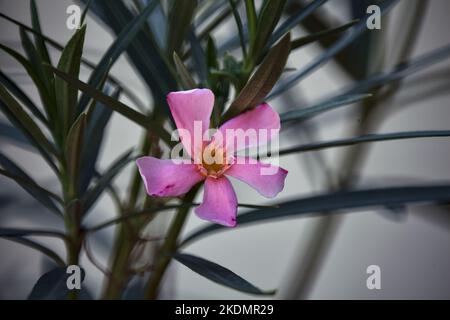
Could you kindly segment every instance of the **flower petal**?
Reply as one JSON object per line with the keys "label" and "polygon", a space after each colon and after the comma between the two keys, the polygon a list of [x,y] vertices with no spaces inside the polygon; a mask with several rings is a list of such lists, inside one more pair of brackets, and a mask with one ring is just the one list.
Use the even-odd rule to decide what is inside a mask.
{"label": "flower petal", "polygon": [[[252,109],[241,114],[236,117],[231,119],[223,124],[219,129],[219,131],[222,135],[223,140],[225,140],[227,150],[233,153],[243,149],[254,147],[265,144],[278,134],[280,127],[280,118],[277,112],[272,109],[268,104],[264,103]],[[235,135],[230,135],[233,131]]]}
{"label": "flower petal", "polygon": [[[210,118],[214,104],[214,95],[212,91],[208,89],[192,89],[194,90],[172,92],[167,95],[167,101],[176,125],[180,132],[180,138],[187,152],[193,157],[194,156],[194,152],[199,146],[201,149],[201,143],[204,131],[209,130]],[[198,130],[194,130],[194,125],[196,121],[197,123]]]}
{"label": "flower petal", "polygon": [[218,223],[225,226],[232,227],[236,226],[237,200],[236,195],[230,181],[225,177],[223,176],[216,179],[210,177],[206,179],[205,183],[203,200],[202,204],[195,209],[196,214],[201,218],[207,220]]}
{"label": "flower petal", "polygon": [[265,164],[252,158],[244,157],[236,157],[235,162],[226,172],[225,174],[238,179],[246,183],[258,191],[262,195],[269,198],[275,197],[280,192],[283,190],[285,181],[288,171],[279,167],[269,164]]}
{"label": "flower petal", "polygon": [[171,196],[180,196],[186,193],[197,183],[203,179],[203,177],[198,170],[196,165],[192,164],[176,164],[171,160],[163,160],[152,157],[141,157],[135,161],[138,167],[148,194],[152,196],[158,196],[162,197]]}

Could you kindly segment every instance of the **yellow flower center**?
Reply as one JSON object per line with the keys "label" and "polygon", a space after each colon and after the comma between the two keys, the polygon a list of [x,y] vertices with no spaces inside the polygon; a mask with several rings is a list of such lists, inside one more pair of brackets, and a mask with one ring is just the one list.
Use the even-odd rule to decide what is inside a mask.
{"label": "yellow flower center", "polygon": [[230,161],[227,160],[226,154],[223,148],[219,148],[215,146],[212,142],[211,144],[205,147],[202,154],[202,162],[200,166],[199,164],[199,169],[201,173],[205,176],[216,178],[220,177],[231,165]]}

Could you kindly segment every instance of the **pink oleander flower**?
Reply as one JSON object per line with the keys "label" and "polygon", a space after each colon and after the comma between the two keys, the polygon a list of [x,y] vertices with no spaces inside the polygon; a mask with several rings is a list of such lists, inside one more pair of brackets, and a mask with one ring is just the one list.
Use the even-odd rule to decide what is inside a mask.
{"label": "pink oleander flower", "polygon": [[[202,203],[194,210],[200,218],[231,227],[236,226],[236,216],[238,204],[235,192],[227,176],[236,178],[246,183],[255,189],[262,195],[270,198],[274,197],[283,189],[287,171],[281,168],[246,157],[237,156],[235,152],[265,144],[277,134],[280,128],[280,117],[268,104],[264,103],[225,122],[208,141],[204,141],[203,137],[196,139],[195,134],[202,135],[210,128],[210,119],[214,103],[214,95],[210,89],[194,89],[188,91],[170,92],[167,97],[167,101],[179,132],[181,142],[192,160],[187,163],[177,163],[172,160],[163,160],[148,156],[139,158],[136,162],[145,185],[147,193],[151,196],[166,197],[177,197],[183,195],[199,182],[204,181],[204,193]],[[244,132],[248,129],[266,131],[271,133],[259,136],[257,141],[250,139],[239,139],[226,133],[231,132]],[[270,174],[262,174],[263,169],[269,169]]]}

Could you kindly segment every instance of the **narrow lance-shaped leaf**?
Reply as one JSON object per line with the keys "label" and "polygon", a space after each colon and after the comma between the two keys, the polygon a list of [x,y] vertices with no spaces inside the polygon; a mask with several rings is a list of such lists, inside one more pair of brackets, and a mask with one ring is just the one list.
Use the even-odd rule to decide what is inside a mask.
{"label": "narrow lance-shaped leaf", "polygon": [[[57,77],[55,80],[55,89],[59,118],[62,125],[62,131],[61,133],[64,137],[67,133],[74,120],[78,94],[78,89],[72,86],[62,79]],[[59,70],[70,75],[75,78],[78,78],[79,74],[84,41],[86,29],[86,25],[84,25],[74,34],[67,44],[62,52],[57,68]]]}
{"label": "narrow lance-shaped leaf", "polygon": [[[83,194],[87,189],[91,181],[95,174],[97,161],[102,145],[105,129],[112,115],[112,109],[106,107],[102,104],[98,104],[98,103],[89,107],[86,131],[86,140],[90,143],[86,143],[82,151],[82,155],[80,177],[78,187],[78,194]],[[120,95],[120,89],[118,89],[113,92],[112,96],[114,99],[118,99]]]}
{"label": "narrow lance-shaped leaf", "polygon": [[58,231],[51,230],[33,229],[29,229],[7,228],[0,228],[0,237],[13,237],[34,236],[55,237],[57,238],[66,239],[66,236],[62,233]]}
{"label": "narrow lance-shaped leaf", "polygon": [[[46,46],[45,41],[42,37],[35,35],[34,37],[34,41],[37,51],[42,62],[47,64],[51,64],[51,60]],[[30,7],[31,17],[33,29],[37,32],[41,34],[42,33],[40,24],[38,11],[35,0],[30,0]],[[54,81],[54,77],[53,73],[46,69],[45,68],[44,74],[50,85]]]}
{"label": "narrow lance-shaped leaf", "polygon": [[180,53],[180,49],[186,36],[189,29],[198,3],[197,0],[192,0],[188,1],[174,1],[170,10],[169,19],[169,25],[167,43],[167,51],[170,55],[174,52]]}
{"label": "narrow lance-shaped leaf", "polygon": [[2,83],[18,100],[22,102],[25,107],[38,119],[44,124],[48,127],[48,122],[47,120],[41,111],[28,96],[12,79],[2,72],[0,70],[0,83]]}
{"label": "narrow lance-shaped leaf", "polygon": [[291,14],[288,19],[287,19],[281,24],[279,28],[277,28],[271,37],[269,44],[270,45],[274,44],[284,33],[288,32],[311,14],[317,9],[323,5],[327,0],[315,0],[310,2],[307,6],[298,11]]}
{"label": "narrow lance-shaped leaf", "polygon": [[34,69],[32,65],[26,58],[16,51],[0,43],[0,49],[2,50],[15,59],[18,63],[22,65],[35,84],[38,90],[43,106],[47,108],[47,107],[52,106],[52,101],[48,92],[45,84]]}
{"label": "narrow lance-shaped leaf", "polygon": [[[379,86],[385,85],[403,78],[450,57],[450,44],[441,48],[436,49],[417,58],[411,60],[406,63],[402,63],[396,66],[390,71],[380,74],[376,74],[358,82],[354,85],[335,96],[332,97],[310,108],[323,108],[327,106],[332,106],[337,103],[336,107],[340,105],[340,101],[344,102],[348,99],[353,99],[350,97],[357,97],[361,92],[368,91]],[[296,111],[286,113],[293,116]],[[308,112],[309,108],[305,108],[304,112]],[[303,111],[299,110],[298,111],[301,115]]]}
{"label": "narrow lance-shaped leaf", "polygon": [[[368,15],[359,22],[345,34],[338,41],[322,54],[317,57],[309,64],[286,79],[280,82],[270,94],[267,98],[268,100],[273,98],[294,86],[299,81],[310,74],[333,57],[344,49],[363,33],[367,30],[367,19],[371,16]],[[381,15],[387,13],[399,0],[385,0],[380,6]]]}
{"label": "narrow lance-shaped leaf", "polygon": [[[48,44],[57,50],[61,51],[65,48],[62,45],[50,38],[41,33],[36,31],[28,26],[0,12],[0,17],[5,19],[18,26],[23,28],[28,31],[32,33],[36,36],[41,38]],[[135,103],[137,107],[143,110],[146,109],[141,102],[137,96],[115,77],[111,75],[107,75],[108,80],[114,84],[120,86],[125,95],[127,95],[129,99]],[[82,57],[82,63],[93,70],[98,65]],[[4,49],[1,46],[0,44],[0,49]]]}
{"label": "narrow lance-shaped leaf", "polygon": [[83,25],[89,9],[90,5],[92,1],[93,0],[88,0],[86,6],[85,4],[85,8],[83,10],[80,20],[80,25]]}
{"label": "narrow lance-shaped leaf", "polygon": [[[232,10],[228,7],[224,9],[209,22],[208,25],[203,28],[199,33],[199,38],[203,40],[204,39],[206,38],[223,23],[224,23],[231,14]],[[199,28],[199,23],[194,23],[195,28]],[[227,1],[223,2],[227,4]],[[244,30],[244,31],[246,35],[246,30]],[[196,18],[196,22],[199,20],[197,19]],[[188,52],[185,54],[188,54],[189,50]]]}
{"label": "narrow lance-shaped leaf", "polygon": [[169,145],[173,144],[170,136],[166,130],[158,123],[154,121],[145,115],[133,109],[121,102],[104,94],[100,91],[89,85],[51,66],[46,66],[50,68],[56,75],[90,96],[94,99],[102,103],[106,106],[121,114],[130,120],[154,133]]}
{"label": "narrow lance-shaped leaf", "polygon": [[34,198],[42,204],[53,212],[59,215],[61,214],[60,210],[56,206],[52,199],[61,202],[61,200],[58,196],[47,190],[38,185],[33,179],[16,164],[4,154],[0,153],[0,164],[4,169],[0,169],[0,174],[9,178],[15,181],[26,191]]}
{"label": "narrow lance-shaped leaf", "polygon": [[250,79],[234,101],[227,112],[224,116],[224,121],[248,109],[253,107],[262,102],[278,80],[282,73],[286,63],[290,50],[290,33],[288,33],[272,48],[262,62],[258,69]]}
{"label": "narrow lance-shaped leaf", "polygon": [[246,41],[244,33],[242,21],[239,14],[235,0],[229,0],[230,5],[232,9],[233,14],[238,30],[239,38],[243,55],[244,59],[246,58],[247,54]]}
{"label": "narrow lance-shaped leaf", "polygon": [[35,143],[36,147],[41,150],[43,148],[47,152],[52,154],[56,154],[55,148],[48,140],[44,134],[41,130],[29,115],[23,110],[21,106],[9,93],[4,87],[4,86],[0,84],[0,100],[4,102],[1,105],[5,107],[10,114],[16,121],[22,125],[22,128],[29,139]]}
{"label": "narrow lance-shaped leaf", "polygon": [[181,263],[193,271],[206,278],[212,281],[230,288],[246,293],[257,295],[271,295],[275,294],[275,290],[269,291],[263,291],[253,285],[230,270],[217,264],[202,258],[188,254],[180,253],[175,253],[173,256],[175,260]]}
{"label": "narrow lance-shaped leaf", "polygon": [[[127,52],[130,57],[130,62],[134,64],[135,68],[140,74],[151,90],[157,107],[166,106],[166,96],[168,92],[176,90],[177,86],[175,79],[170,71],[168,58],[157,44],[151,33],[147,33],[140,31],[127,49]],[[91,5],[91,11],[97,15],[118,35],[133,18],[135,16],[123,1],[93,1]],[[165,107],[162,111],[169,115],[169,109]]]}
{"label": "narrow lance-shaped leaf", "polygon": [[306,45],[323,39],[332,36],[334,36],[345,31],[359,22],[359,19],[356,19],[335,28],[332,28],[315,33],[296,39],[291,42],[291,51],[302,47]]}
{"label": "narrow lance-shaped leaf", "polygon": [[247,20],[247,25],[249,41],[250,46],[254,45],[255,40],[257,35],[257,17],[254,0],[245,0],[245,4]]}
{"label": "narrow lance-shaped leaf", "polygon": [[92,188],[88,190],[83,199],[83,209],[87,212],[91,207],[97,200],[103,191],[110,185],[112,181],[116,176],[128,163],[134,159],[132,155],[133,150],[126,152],[117,159],[101,176],[98,180],[96,184]]}
{"label": "narrow lance-shaped leaf", "polygon": [[14,180],[18,184],[31,195],[49,209],[59,215],[61,215],[60,211],[51,200],[50,198],[57,199],[60,203],[61,201],[56,195],[49,191],[41,187],[31,180],[31,178],[24,177],[20,175],[9,172],[11,171],[4,170],[0,168],[0,175],[8,178]]}
{"label": "narrow lance-shaped leaf", "polygon": [[64,260],[60,257],[57,253],[41,244],[33,240],[23,237],[6,237],[5,235],[4,239],[18,243],[24,245],[40,252],[45,255],[51,259],[59,266],[64,266],[65,264]]}
{"label": "narrow lance-shaped leaf", "polygon": [[[146,22],[148,17],[158,4],[158,1],[152,0],[142,12],[131,20],[117,36],[112,45],[111,45],[103,56],[90,76],[88,84],[94,87],[98,87],[105,76],[113,65],[124,51],[125,51],[135,38],[138,33]],[[88,95],[83,95],[80,100],[78,108],[78,113],[83,112],[88,103],[89,99]]]}
{"label": "narrow lance-shaped leaf", "polygon": [[31,39],[25,30],[21,26],[19,29],[20,33],[20,37],[22,46],[28,58],[36,73],[44,84],[45,84],[45,88],[51,96],[51,79],[47,78],[46,71],[43,67],[41,57],[34,45]]}
{"label": "narrow lance-shaped leaf", "polygon": [[25,136],[29,143],[29,145],[34,147],[38,151],[39,151],[43,158],[47,163],[52,170],[59,176],[59,170],[55,163],[53,162],[53,158],[50,153],[46,150],[44,148],[35,138],[30,132],[24,123],[11,112],[7,105],[3,101],[0,96],[0,109],[8,119],[14,127],[15,129],[19,131]]}
{"label": "narrow lance-shaped leaf", "polygon": [[[84,109],[83,110],[87,109],[85,110],[87,111],[82,111],[86,113],[86,121],[90,121],[95,110],[97,104],[98,104],[96,100],[89,97],[90,101],[86,108],[82,108]],[[107,74],[109,73],[109,68],[111,67],[108,67],[106,72],[104,73],[103,77],[100,82],[96,89],[102,92],[104,92],[104,90],[103,90],[105,86],[107,78]],[[107,93],[106,90],[105,93]]]}
{"label": "narrow lance-shaped leaf", "polygon": [[[394,206],[418,203],[448,203],[450,200],[450,185],[439,185],[435,186],[414,186],[383,188],[351,191],[344,191],[299,199],[277,204],[278,208],[254,210],[247,213],[242,214],[237,217],[238,227],[258,222],[262,223],[285,218],[295,218],[302,217],[321,216],[336,212],[338,210],[351,210],[377,206]],[[195,231],[184,240],[180,246],[183,246],[204,235],[221,230],[230,230],[217,224],[213,224]]]}
{"label": "narrow lance-shaped leaf", "polygon": [[176,52],[173,52],[173,58],[174,64],[178,73],[178,74],[182,88],[186,90],[195,88],[196,86],[195,82],[190,75],[189,72],[181,60]]}
{"label": "narrow lance-shaped leaf", "polygon": [[192,27],[188,34],[189,41],[191,46],[192,55],[192,59],[194,68],[197,72],[200,81],[203,85],[206,83],[208,75],[207,64],[207,59],[199,38],[198,38],[194,27]]}
{"label": "narrow lance-shaped leaf", "polygon": [[86,114],[82,113],[75,122],[70,129],[67,137],[66,152],[67,169],[70,176],[73,181],[74,192],[78,189],[79,171],[81,165],[80,162],[81,157],[84,144],[84,140],[86,124]]}
{"label": "narrow lance-shaped leaf", "polygon": [[290,111],[280,114],[280,119],[283,123],[294,120],[305,120],[324,112],[343,106],[358,102],[364,99],[366,99],[372,96],[371,94],[356,94],[354,95],[347,95],[336,97],[336,99],[324,101],[312,106],[295,110]]}
{"label": "narrow lance-shaped leaf", "polygon": [[216,0],[214,1],[201,1],[198,8],[196,18],[195,16],[194,22],[196,27],[200,26],[213,16],[215,13],[219,12],[223,12],[223,11],[228,9],[228,0]]}
{"label": "narrow lance-shaped leaf", "polygon": [[433,131],[420,131],[402,132],[379,134],[369,134],[351,138],[320,142],[312,143],[286,149],[280,150],[278,153],[280,156],[294,153],[311,151],[335,147],[349,146],[364,143],[394,140],[421,138],[442,137],[446,137],[450,136],[450,131],[444,131],[437,130]]}
{"label": "narrow lance-shaped leaf", "polygon": [[264,47],[267,45],[271,35],[277,24],[281,16],[286,0],[265,0],[258,16],[257,31],[254,45],[250,47],[249,58],[254,62],[258,61],[260,55]]}
{"label": "narrow lance-shaped leaf", "polygon": [[214,40],[210,35],[208,38],[205,55],[206,55],[206,60],[208,68],[213,69],[219,69],[219,62],[218,62],[216,46]]}
{"label": "narrow lance-shaped leaf", "polygon": [[450,45],[447,45],[433,50],[407,62],[401,63],[399,64],[389,71],[381,74],[376,74],[356,83],[348,89],[344,91],[344,94],[354,94],[368,91],[372,89],[401,79],[430,66],[440,62],[450,57]]}
{"label": "narrow lance-shaped leaf", "polygon": [[29,141],[20,129],[16,128],[16,127],[6,123],[0,121],[0,137],[3,138],[10,140],[14,145],[19,146],[20,146],[29,150],[34,151],[34,150]]}

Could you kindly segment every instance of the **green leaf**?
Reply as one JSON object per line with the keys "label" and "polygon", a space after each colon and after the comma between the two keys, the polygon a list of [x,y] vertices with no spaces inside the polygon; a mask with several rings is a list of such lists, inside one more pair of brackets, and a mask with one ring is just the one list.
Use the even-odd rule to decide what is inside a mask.
{"label": "green leaf", "polygon": [[[70,176],[76,181],[79,177],[80,161],[82,153],[84,142],[86,123],[86,114],[82,113],[75,122],[70,129],[67,137],[66,152],[66,157],[68,172]],[[77,183],[75,183],[75,191],[77,188]]]}
{"label": "green leaf", "polygon": [[133,150],[131,150],[126,152],[117,159],[101,176],[93,187],[89,189],[83,198],[83,209],[87,212],[91,207],[97,200],[104,190],[110,185],[112,181],[121,170],[131,161],[135,159],[133,155]]}
{"label": "green leaf", "polygon": [[[69,290],[67,286],[67,280],[70,275],[67,271],[66,267],[59,267],[49,271],[40,277],[34,286],[28,298],[30,300],[65,300],[72,291],[78,291],[81,299],[85,298],[90,299],[88,294],[85,289],[77,290],[78,289]],[[85,277],[85,272],[83,268],[81,268],[81,281],[83,281]]]}
{"label": "green leaf", "polygon": [[[35,35],[34,40],[35,46],[41,61],[47,64],[52,64],[45,42],[45,41],[42,37]],[[35,0],[30,0],[30,8],[32,24],[34,30],[40,34],[42,33],[39,18],[39,16]],[[49,81],[49,84],[53,82],[54,78],[53,73],[46,69],[43,70],[45,78]]]}
{"label": "green leaf", "polygon": [[80,25],[83,25],[89,9],[90,5],[92,1],[93,0],[88,0],[82,13],[80,21]]}
{"label": "green leaf", "polygon": [[450,44],[436,49],[435,49],[414,59],[399,64],[389,71],[381,74],[376,74],[365,79],[357,82],[351,87],[344,92],[344,94],[354,94],[363,92],[367,92],[374,88],[388,84],[399,80],[414,73],[424,69],[442,61],[450,57]]}
{"label": "green leaf", "polygon": [[244,34],[242,22],[236,5],[235,0],[229,0],[230,5],[232,9],[233,14],[238,30],[239,38],[243,55],[244,59],[245,59],[247,55],[246,44],[246,40]]}
{"label": "green leaf", "polygon": [[17,183],[32,196],[46,207],[60,216],[62,215],[61,211],[58,209],[52,201],[51,198],[55,199],[61,202],[58,196],[36,184],[31,178],[12,173],[10,171],[4,170],[0,168],[0,175],[2,175],[13,180]]}
{"label": "green leaf", "polygon": [[41,130],[28,114],[24,111],[20,105],[8,92],[0,83],[0,108],[14,125],[19,127],[26,136],[41,153],[46,161],[55,172],[59,172],[52,160],[51,155],[56,155],[57,153],[53,145],[49,142],[44,134]]}
{"label": "green leaf", "polygon": [[250,46],[254,43],[256,38],[257,32],[257,18],[254,0],[245,0],[245,4],[247,20],[248,33],[249,37],[249,42]]}
{"label": "green leaf", "polygon": [[[112,109],[106,107],[102,104],[96,104],[89,107],[88,116],[88,121],[86,131],[86,141],[90,142],[84,145],[82,157],[80,175],[78,189],[78,194],[83,194],[88,188],[92,178],[95,176],[97,160],[104,140],[104,135],[105,129],[111,118],[112,113]],[[117,88],[112,94],[113,99],[118,99],[121,91]]]}
{"label": "green leaf", "polygon": [[286,0],[265,0],[263,4],[258,17],[256,38],[254,44],[251,46],[249,56],[254,62],[258,61],[261,53],[268,43],[269,39],[279,20],[281,16]]}
{"label": "green leaf", "polygon": [[47,139],[41,130],[36,124],[30,116],[25,112],[17,101],[8,92],[3,85],[0,85],[0,98],[3,102],[5,106],[12,115],[26,128],[27,132],[31,137],[48,151],[54,154],[56,154],[54,147]]}
{"label": "green leaf", "polygon": [[[36,36],[42,38],[46,43],[50,45],[57,50],[61,51],[65,48],[62,45],[48,37],[34,30],[28,26],[0,12],[0,16],[10,22],[32,33]],[[143,105],[138,97],[122,83],[116,78],[112,75],[108,75],[107,77],[109,81],[118,86],[120,86],[125,95],[142,110],[147,109]],[[90,61],[82,57],[82,63],[88,67],[92,69],[96,68],[97,64]]]}
{"label": "green leaf", "polygon": [[[219,27],[223,22],[227,21],[227,18],[231,15],[232,11],[230,7],[228,6],[222,10],[219,14],[214,16],[210,21],[207,26],[204,27],[199,34],[199,38],[203,40],[207,37]],[[202,24],[199,19],[198,17],[195,21],[195,26],[196,28],[201,26]],[[227,4],[227,1],[220,0],[223,5]],[[212,12],[210,16],[215,14]]]}
{"label": "green leaf", "polygon": [[10,78],[7,75],[0,71],[0,82],[18,99],[19,99],[28,110],[45,125],[48,126],[48,122],[44,115],[28,96],[25,92],[23,92],[21,88]]}
{"label": "green leaf", "polygon": [[19,146],[31,151],[34,151],[33,147],[31,146],[29,141],[24,134],[20,130],[13,126],[4,122],[0,121],[0,138],[2,138],[10,140],[14,145]]}
{"label": "green leaf", "polygon": [[291,51],[302,47],[306,45],[314,42],[319,41],[327,37],[333,36],[337,34],[341,33],[345,31],[359,22],[359,19],[356,19],[349,22],[338,27],[334,28],[332,28],[315,33],[296,39],[291,42]]}
{"label": "green leaf", "polygon": [[215,14],[218,12],[230,11],[228,5],[227,7],[228,1],[226,0],[216,0],[212,1],[200,1],[199,5],[195,19],[195,23],[197,27],[201,26],[202,25],[207,21]]}
{"label": "green leaf", "polygon": [[33,229],[28,229],[6,228],[0,228],[0,237],[13,237],[34,236],[54,237],[59,238],[65,240],[66,236],[62,233],[58,231],[47,230]]}
{"label": "green leaf", "polygon": [[[62,125],[62,130],[61,134],[64,136],[67,135],[69,129],[75,119],[75,115],[78,96],[78,89],[72,86],[62,79],[57,77],[55,80],[55,90],[58,109],[59,119]],[[67,44],[61,54],[57,69],[75,78],[78,78],[79,74],[84,41],[86,29],[86,25],[84,25],[76,31]]]}
{"label": "green leaf", "polygon": [[[368,15],[358,23],[322,54],[318,56],[310,63],[302,69],[299,70],[286,79],[280,82],[267,98],[268,100],[273,98],[291,88],[299,81],[310,74],[343,50],[360,36],[363,32],[367,31],[367,26],[366,22],[370,15]],[[380,5],[381,14],[387,13],[399,0],[385,0]]]}
{"label": "green leaf", "polygon": [[[135,39],[127,49],[127,52],[130,57],[130,61],[135,67],[149,87],[155,99],[155,104],[158,108],[167,106],[166,95],[171,91],[177,90],[177,83],[169,67],[169,62],[164,51],[159,48],[151,32],[140,31]],[[123,1],[97,1],[93,0],[91,4],[91,12],[93,12],[104,21],[106,25],[110,27],[117,36],[133,18],[134,14],[129,9]],[[170,113],[167,107],[162,110],[168,115]]]}
{"label": "green leaf", "polygon": [[46,207],[57,214],[61,215],[60,211],[55,205],[52,199],[60,203],[63,201],[58,196],[51,192],[41,187],[25,172],[16,164],[10,159],[6,156],[0,152],[0,165],[4,168],[0,170],[0,174],[14,180],[26,191],[33,197],[41,203]]}
{"label": "green leaf", "polygon": [[315,0],[310,2],[306,7],[302,8],[296,12],[292,13],[289,18],[284,21],[279,28],[276,29],[271,38],[269,44],[271,45],[277,41],[282,35],[288,32],[311,14],[317,9],[323,5],[327,0]]}
{"label": "green leaf", "polygon": [[258,69],[250,79],[234,101],[225,115],[223,121],[227,120],[262,102],[278,80],[282,73],[289,55],[290,49],[290,34],[288,33],[272,48],[262,62]]}
{"label": "green leaf", "polygon": [[208,36],[208,38],[206,50],[206,56],[207,64],[208,68],[213,69],[219,69],[219,62],[218,62],[216,46],[214,42],[214,39],[210,36]]}
{"label": "green leaf", "polygon": [[45,85],[46,90],[50,95],[51,85],[51,79],[46,77],[46,71],[43,67],[41,58],[37,50],[31,40],[31,39],[26,32],[21,26],[19,29],[22,46],[28,58],[36,73]]}
{"label": "green leaf", "polygon": [[16,60],[20,64],[22,65],[35,84],[38,90],[42,103],[45,108],[52,106],[52,101],[47,91],[46,84],[42,80],[38,74],[34,69],[33,66],[26,58],[16,51],[0,43],[0,49],[2,50]]}
{"label": "green leaf", "polygon": [[[90,77],[87,83],[93,87],[98,87],[103,79],[110,69],[120,56],[128,47],[145,24],[149,16],[157,6],[158,2],[154,0],[149,3],[142,12],[131,20],[122,30],[117,36],[112,44],[103,56],[90,76]],[[89,99],[86,95],[83,95],[80,100],[78,112],[82,112],[85,108]]]}
{"label": "green leaf", "polygon": [[353,95],[348,95],[337,97],[336,99],[330,100],[325,101],[309,107],[303,108],[296,110],[290,111],[280,114],[280,119],[282,123],[294,120],[305,120],[315,116],[319,114],[339,107],[355,103],[368,98],[372,96],[371,94],[357,94]]}
{"label": "green leaf", "polygon": [[[367,207],[404,205],[418,203],[448,203],[450,200],[450,185],[440,185],[436,186],[411,186],[348,191],[343,191],[299,199],[281,203],[278,203],[278,208],[254,210],[237,216],[238,228],[251,223],[277,221],[284,218],[292,218],[318,216],[322,216],[334,213],[338,210],[350,210],[368,208]],[[213,224],[195,231],[184,240],[180,246],[183,246],[200,237],[215,231],[224,230],[230,230],[217,224]]]}
{"label": "green leaf", "polygon": [[444,131],[437,130],[435,131],[418,131],[402,132],[379,134],[369,134],[351,138],[345,139],[341,139],[329,141],[313,143],[303,145],[280,150],[278,154],[280,156],[294,153],[311,151],[335,147],[349,146],[364,143],[384,141],[391,140],[397,140],[417,138],[446,137],[450,136],[450,131]]}
{"label": "green leaf", "polygon": [[170,10],[169,17],[169,25],[167,39],[167,51],[170,55],[174,52],[180,53],[180,50],[191,24],[198,2],[197,0],[192,0],[188,1],[174,1]]}
{"label": "green leaf", "polygon": [[124,116],[130,120],[143,127],[160,137],[165,142],[169,145],[173,145],[171,138],[167,131],[158,123],[154,121],[147,116],[141,113],[136,111],[123,103],[112,98],[104,94],[100,91],[89,85],[51,66],[48,66],[56,75],[90,96],[94,99]]}
{"label": "green leaf", "polygon": [[174,50],[173,54],[173,58],[174,64],[178,73],[178,74],[182,88],[186,90],[195,88],[196,86],[195,82],[190,75],[189,72],[181,60],[176,52]]}
{"label": "green leaf", "polygon": [[27,238],[21,237],[6,237],[5,235],[4,239],[18,243],[24,245],[40,252],[45,255],[51,259],[59,266],[64,266],[65,264],[64,260],[55,252],[52,250],[33,240]]}
{"label": "green leaf", "polygon": [[192,56],[192,60],[194,68],[198,75],[201,84],[203,85],[206,83],[208,76],[207,63],[206,56],[201,43],[200,39],[197,37],[196,32],[193,26],[189,32],[188,31],[188,36],[191,47]]}
{"label": "green leaf", "polygon": [[199,257],[188,254],[174,253],[173,258],[198,274],[212,281],[230,288],[243,292],[256,295],[271,295],[275,294],[275,291],[263,291],[253,285],[230,270],[212,262]]}

